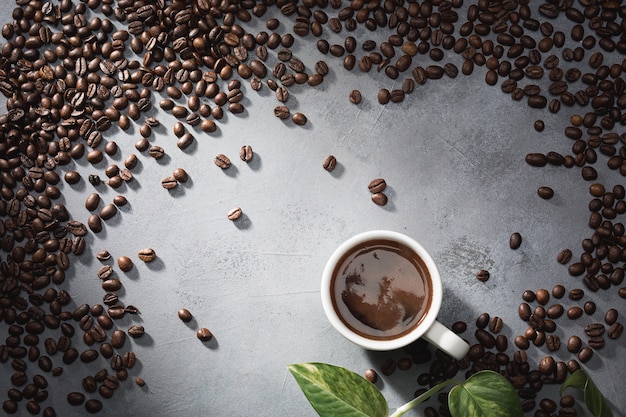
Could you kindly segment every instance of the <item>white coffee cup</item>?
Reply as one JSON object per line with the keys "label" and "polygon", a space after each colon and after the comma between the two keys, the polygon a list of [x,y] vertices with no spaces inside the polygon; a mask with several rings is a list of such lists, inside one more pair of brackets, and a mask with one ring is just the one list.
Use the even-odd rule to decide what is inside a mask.
{"label": "white coffee cup", "polygon": [[[415,240],[401,233],[383,230],[375,230],[358,234],[349,239],[338,247],[330,257],[323,272],[321,287],[321,294],[323,309],[329,321],[341,335],[356,344],[370,350],[387,351],[405,347],[420,338],[427,340],[454,358],[460,360],[468,353],[469,344],[436,320],[442,303],[443,291],[441,278],[437,267],[428,252]],[[362,322],[355,325],[351,324],[358,320],[344,300],[358,299],[359,303],[350,307],[368,309],[375,312],[374,316],[381,316],[380,310],[395,303],[386,303],[393,298],[385,295],[385,302],[380,301],[382,294],[377,295],[378,305],[365,303],[364,293],[348,292],[344,291],[339,295],[337,286],[344,284],[336,276],[343,265],[345,270],[353,266],[354,256],[360,256],[358,263],[365,259],[377,264],[381,256],[389,256],[408,267],[400,267],[392,273],[400,275],[399,269],[406,270],[416,265],[423,272],[414,271],[414,275],[426,275],[421,278],[416,276],[416,280],[428,279],[424,283],[430,296],[423,296],[422,300],[429,300],[430,305],[422,308],[426,311],[409,326],[394,336],[373,336],[367,329],[384,334]],[[388,310],[396,314],[399,310],[413,309],[418,303],[403,303]],[[383,281],[374,282],[375,288],[382,288],[381,285],[394,285],[393,281],[403,282],[394,276],[393,280],[385,277]],[[407,257],[397,257],[395,248],[409,249]],[[359,275],[352,275],[351,284],[363,278]],[[407,291],[393,289],[392,294],[408,294]],[[393,249],[387,251],[378,247],[383,243]],[[410,256],[415,257],[418,261],[404,262]],[[380,317],[369,317],[372,321],[384,320]],[[408,300],[419,300],[409,295]],[[369,259],[370,251],[375,261]],[[361,286],[356,289],[360,291],[366,286]],[[364,268],[362,262],[357,268]],[[370,276],[369,283],[371,289],[372,281]],[[374,263],[371,269],[378,268]],[[357,285],[366,285],[361,281]]]}

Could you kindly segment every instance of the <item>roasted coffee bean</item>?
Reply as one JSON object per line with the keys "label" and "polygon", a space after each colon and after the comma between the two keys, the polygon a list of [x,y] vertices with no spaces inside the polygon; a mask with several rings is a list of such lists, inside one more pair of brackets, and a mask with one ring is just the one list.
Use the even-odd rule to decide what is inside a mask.
{"label": "roasted coffee bean", "polygon": [[538,289],[535,293],[536,297],[536,301],[543,305],[547,304],[549,300],[549,292],[545,289]]}
{"label": "roasted coffee bean", "polygon": [[498,333],[502,330],[503,326],[503,321],[500,317],[494,316],[489,323],[489,328],[492,333]]}
{"label": "roasted coffee bean", "polygon": [[139,251],[137,255],[138,255],[138,258],[144,262],[151,262],[155,260],[157,256],[155,251],[151,248],[144,248]]}
{"label": "roasted coffee bean", "polygon": [[591,348],[587,347],[583,347],[578,353],[578,358],[580,362],[585,363],[589,361],[592,357],[593,355],[593,351]]}
{"label": "roasted coffee bean", "polygon": [[489,324],[490,320],[490,315],[485,312],[480,314],[476,320],[476,326],[478,329],[482,329],[486,328]]}
{"label": "roasted coffee bean", "polygon": [[571,300],[577,301],[583,298],[584,296],[584,292],[583,290],[579,288],[571,289],[568,295]]}
{"label": "roasted coffee bean", "polygon": [[127,256],[124,255],[117,258],[118,267],[124,272],[127,272],[131,270],[133,266],[132,260]]}
{"label": "roasted coffee bean", "polygon": [[567,317],[570,319],[576,319],[581,317],[583,313],[583,309],[577,306],[573,306],[567,309]]}
{"label": "roasted coffee bean", "polygon": [[560,284],[558,284],[553,287],[552,292],[551,292],[553,297],[557,299],[561,299],[565,294],[565,290],[566,291],[564,286]]}
{"label": "roasted coffee bean", "polygon": [[332,155],[328,155],[324,160],[322,165],[325,170],[330,172],[334,170],[336,166],[337,162],[336,157]]}
{"label": "roasted coffee bean", "polygon": [[545,375],[549,375],[553,373],[554,373],[556,367],[556,363],[553,357],[551,356],[544,356],[540,361],[538,365],[538,369],[541,374]]}
{"label": "roasted coffee bean", "polygon": [[239,155],[241,160],[245,162],[248,162],[252,160],[254,153],[251,146],[247,145],[243,145],[240,149]]}
{"label": "roasted coffee bean", "polygon": [[371,198],[374,203],[380,206],[383,206],[387,204],[388,200],[387,196],[383,193],[381,192],[377,192],[379,193],[375,193],[371,194]]}
{"label": "roasted coffee bean", "polygon": [[378,178],[373,180],[368,184],[368,188],[371,193],[379,193],[385,190],[386,186],[386,181],[382,178]]}
{"label": "roasted coffee bean", "polygon": [[620,322],[616,322],[611,325],[610,326],[607,333],[610,339],[615,339],[619,338],[623,331],[623,326]]}
{"label": "roasted coffee bean", "polygon": [[230,167],[231,163],[230,159],[226,156],[222,154],[218,154],[214,159],[214,161],[215,165],[216,165],[222,169],[226,169]]}
{"label": "roasted coffee bean", "polygon": [[138,338],[143,336],[145,331],[143,326],[139,325],[131,325],[128,329],[127,334],[130,336],[134,338]]}
{"label": "roasted coffee bean", "polygon": [[545,199],[549,199],[553,197],[554,193],[553,189],[547,186],[542,186],[538,188],[537,193],[541,198]]}
{"label": "roasted coffee bean", "polygon": [[588,301],[584,304],[583,309],[587,315],[592,315],[595,313],[596,309],[596,305],[595,303],[591,301]]}
{"label": "roasted coffee bean", "polygon": [[457,334],[460,334],[466,331],[467,327],[466,323],[462,321],[457,321],[451,326],[452,330]]}
{"label": "roasted coffee bean", "polygon": [[514,250],[519,248],[520,247],[522,242],[522,237],[517,231],[510,236],[509,244],[510,248]]}
{"label": "roasted coffee bean", "polygon": [[485,270],[481,270],[477,272],[476,277],[479,281],[485,282],[490,279],[490,275],[489,271]]}
{"label": "roasted coffee bean", "polygon": [[485,347],[485,348],[490,349],[494,347],[496,341],[493,335],[490,334],[490,333],[483,329],[479,329],[475,332],[475,336],[479,343]]}
{"label": "roasted coffee bean", "polygon": [[292,115],[292,120],[294,124],[299,125],[305,125],[307,122],[307,118],[303,113],[297,112]]}
{"label": "roasted coffee bean", "polygon": [[526,155],[525,159],[526,161],[529,165],[534,166],[541,167],[546,165],[547,163],[547,159],[546,155],[539,153],[530,153]]}
{"label": "roasted coffee bean", "polygon": [[234,221],[242,217],[243,213],[240,207],[235,207],[228,212],[227,217],[229,220]]}
{"label": "roasted coffee bean", "polygon": [[562,249],[557,256],[557,261],[561,264],[568,264],[572,257],[572,253],[570,249]]}
{"label": "roasted coffee bean", "polygon": [[202,342],[211,340],[213,336],[211,332],[206,328],[201,328],[197,330],[196,335],[199,340],[204,341]]}
{"label": "roasted coffee bean", "polygon": [[614,324],[617,321],[618,317],[618,312],[616,309],[612,308],[606,311],[604,318],[605,322],[605,323],[610,326]]}
{"label": "roasted coffee bean", "polygon": [[349,95],[349,99],[352,104],[360,104],[362,100],[362,96],[360,91],[358,90],[352,90]]}
{"label": "roasted coffee bean", "polygon": [[189,322],[191,321],[193,317],[189,310],[184,308],[178,311],[178,317],[184,322]]}
{"label": "roasted coffee bean", "polygon": [[526,303],[521,303],[518,308],[518,314],[520,318],[524,321],[528,321],[530,318],[532,313],[531,310],[530,305]]}
{"label": "roasted coffee bean", "polygon": [[178,186],[178,182],[176,180],[173,176],[167,176],[162,179],[161,182],[162,187],[169,190],[170,189],[176,188]]}
{"label": "roasted coffee bean", "polygon": [[593,337],[602,336],[606,330],[604,325],[601,323],[591,323],[587,325],[586,325],[584,329],[586,335],[590,337]]}
{"label": "roasted coffee bean", "polygon": [[551,334],[546,337],[546,345],[550,351],[556,351],[560,349],[560,339],[557,335]]}
{"label": "roasted coffee bean", "polygon": [[71,392],[67,395],[67,399],[68,403],[75,406],[84,404],[85,399],[85,395],[80,392]]}
{"label": "roasted coffee bean", "polygon": [[549,307],[546,312],[548,317],[551,319],[555,319],[560,317],[562,316],[564,312],[564,308],[561,304],[556,304]]}
{"label": "roasted coffee bean", "polygon": [[371,369],[366,370],[364,374],[364,378],[370,382],[375,384],[378,380],[378,376],[377,372],[373,369],[369,368]]}

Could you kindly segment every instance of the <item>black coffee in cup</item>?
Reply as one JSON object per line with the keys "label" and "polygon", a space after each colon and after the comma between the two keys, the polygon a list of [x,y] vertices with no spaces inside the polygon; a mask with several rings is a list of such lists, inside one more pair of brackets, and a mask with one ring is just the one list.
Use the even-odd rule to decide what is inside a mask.
{"label": "black coffee in cup", "polygon": [[419,325],[430,308],[433,295],[433,287],[430,274],[424,262],[418,254],[406,245],[391,240],[377,239],[358,244],[344,254],[334,268],[331,281],[331,298],[333,307],[341,321],[350,329],[363,337],[376,340],[388,340],[400,337],[410,332]]}

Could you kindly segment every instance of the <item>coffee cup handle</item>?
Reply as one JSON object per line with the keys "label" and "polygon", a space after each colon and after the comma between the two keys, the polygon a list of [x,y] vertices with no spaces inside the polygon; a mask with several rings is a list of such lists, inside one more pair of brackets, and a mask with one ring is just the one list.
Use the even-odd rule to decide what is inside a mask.
{"label": "coffee cup handle", "polygon": [[431,326],[422,337],[442,350],[457,360],[463,359],[469,350],[470,347],[468,343],[438,321],[434,321]]}

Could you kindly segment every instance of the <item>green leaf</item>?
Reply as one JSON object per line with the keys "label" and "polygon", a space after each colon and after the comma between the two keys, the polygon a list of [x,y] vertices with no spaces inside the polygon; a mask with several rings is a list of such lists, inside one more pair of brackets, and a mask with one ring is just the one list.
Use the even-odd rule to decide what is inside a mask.
{"label": "green leaf", "polygon": [[584,398],[585,404],[594,417],[613,417],[613,413],[609,406],[607,401],[585,370],[579,369],[572,374],[563,384],[560,391],[562,395],[566,388],[571,387],[578,389],[584,392]]}
{"label": "green leaf", "polygon": [[481,371],[468,378],[465,383],[456,386],[449,392],[448,403],[451,414],[455,417],[522,417],[523,413],[519,396],[509,381],[504,377],[498,373],[491,371]]}
{"label": "green leaf", "polygon": [[385,399],[377,387],[359,375],[344,368],[322,363],[301,363],[287,366],[310,403],[321,417],[388,417],[388,406]]}

